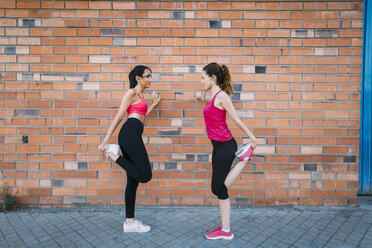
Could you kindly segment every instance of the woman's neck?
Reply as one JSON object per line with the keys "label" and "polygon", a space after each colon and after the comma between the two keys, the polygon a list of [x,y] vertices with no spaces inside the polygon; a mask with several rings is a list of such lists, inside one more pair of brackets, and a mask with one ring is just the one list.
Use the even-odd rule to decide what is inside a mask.
{"label": "woman's neck", "polygon": [[212,96],[216,94],[217,92],[221,90],[221,89],[218,85],[214,84],[211,88],[211,90],[210,88],[211,94]]}
{"label": "woman's neck", "polygon": [[144,90],[141,86],[138,85],[134,88],[136,88],[136,90],[142,94],[143,94]]}

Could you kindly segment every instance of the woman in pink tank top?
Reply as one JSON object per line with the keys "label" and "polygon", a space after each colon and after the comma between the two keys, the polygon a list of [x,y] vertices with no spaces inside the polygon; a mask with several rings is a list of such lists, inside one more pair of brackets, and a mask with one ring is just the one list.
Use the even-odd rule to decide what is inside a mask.
{"label": "woman in pink tank top", "polygon": [[231,168],[237,149],[237,144],[228,127],[226,121],[226,114],[227,112],[236,124],[249,138],[253,150],[256,145],[256,138],[240,119],[231,101],[230,96],[233,92],[231,77],[228,67],[225,65],[220,65],[216,63],[211,63],[203,68],[201,84],[206,91],[205,94],[199,91],[195,94],[198,100],[202,100],[207,102],[203,112],[208,137],[210,138],[213,146],[212,161],[212,192],[218,197],[222,224],[213,231],[206,234],[206,238],[211,239],[232,239],[234,236],[230,227],[230,201],[228,193],[229,189],[244,167],[248,160],[241,161]]}

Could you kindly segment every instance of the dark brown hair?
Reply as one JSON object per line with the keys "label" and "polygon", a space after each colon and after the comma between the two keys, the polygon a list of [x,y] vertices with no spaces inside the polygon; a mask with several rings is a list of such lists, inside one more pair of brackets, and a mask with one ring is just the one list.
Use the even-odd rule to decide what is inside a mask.
{"label": "dark brown hair", "polygon": [[215,74],[217,85],[230,96],[232,95],[234,91],[233,89],[230,71],[229,71],[228,67],[224,64],[220,65],[217,63],[211,63],[207,65],[206,65],[203,69],[208,76],[211,77]]}

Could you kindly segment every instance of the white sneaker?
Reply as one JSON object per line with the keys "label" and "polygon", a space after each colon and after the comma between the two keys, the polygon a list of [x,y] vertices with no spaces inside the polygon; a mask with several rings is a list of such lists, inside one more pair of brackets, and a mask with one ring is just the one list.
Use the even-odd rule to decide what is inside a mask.
{"label": "white sneaker", "polygon": [[142,233],[149,232],[151,229],[151,227],[142,223],[141,221],[135,220],[134,221],[132,224],[128,224],[124,221],[123,227],[123,231],[126,233],[131,232],[135,232]]}
{"label": "white sneaker", "polygon": [[116,155],[118,155],[119,154],[120,146],[116,144],[109,144],[108,147],[108,149],[105,155],[106,155],[106,157],[107,159],[109,155],[107,154],[112,153]]}
{"label": "white sneaker", "polygon": [[251,160],[251,158],[253,155],[253,151],[252,147],[250,143],[249,143],[245,145],[235,153],[236,157],[240,158],[239,159],[239,161]]}

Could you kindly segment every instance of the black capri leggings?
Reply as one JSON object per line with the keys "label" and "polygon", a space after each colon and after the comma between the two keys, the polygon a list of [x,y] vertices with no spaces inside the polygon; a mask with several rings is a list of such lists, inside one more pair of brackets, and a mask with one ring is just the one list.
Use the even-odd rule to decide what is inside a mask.
{"label": "black capri leggings", "polygon": [[123,155],[119,157],[115,162],[119,165],[127,172],[127,184],[125,193],[126,215],[127,218],[134,218],[136,192],[139,182],[146,183],[150,181],[152,177],[152,172],[149,158],[142,139],[143,128],[143,123],[139,120],[135,118],[129,118],[124,124],[121,129],[118,137],[118,141]]}
{"label": "black capri leggings", "polygon": [[233,137],[230,141],[223,142],[211,140],[213,146],[212,161],[212,186],[211,186],[213,194],[215,194],[220,200],[228,199],[229,197],[227,188],[224,182],[232,166],[232,163],[235,157],[235,153],[237,150],[237,143]]}

